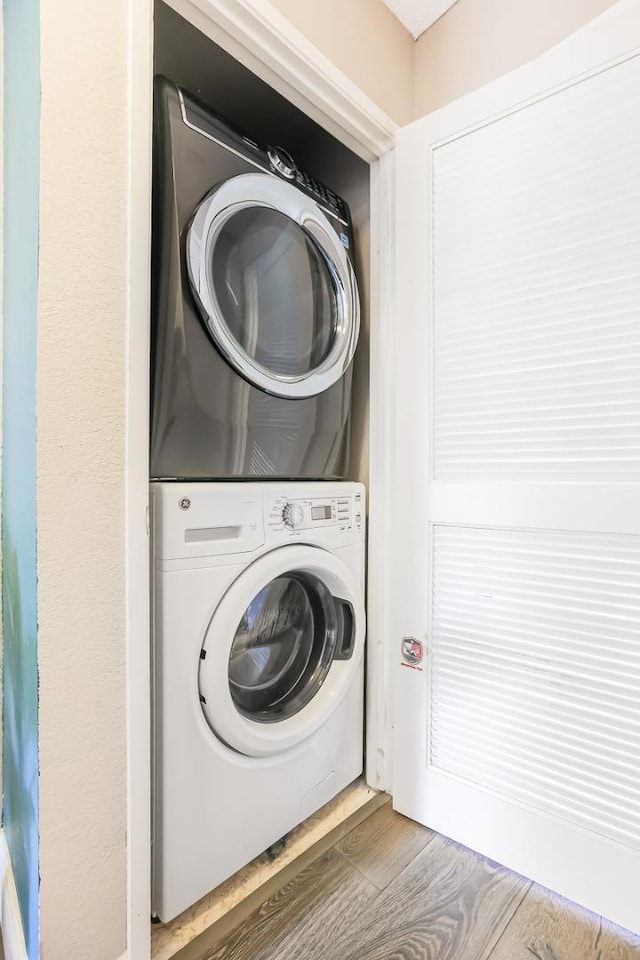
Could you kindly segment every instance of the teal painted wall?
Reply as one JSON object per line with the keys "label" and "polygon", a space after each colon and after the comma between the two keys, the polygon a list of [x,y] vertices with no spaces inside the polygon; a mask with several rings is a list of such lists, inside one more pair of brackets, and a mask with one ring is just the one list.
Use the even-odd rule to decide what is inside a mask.
{"label": "teal painted wall", "polygon": [[4,648],[3,677],[3,821],[16,881],[30,960],[37,960],[39,949],[38,903],[39,890],[38,791],[38,705],[36,583],[36,360],[38,252],[40,77],[39,72],[39,0],[3,0],[4,60],[3,405],[2,514],[2,557],[3,561],[2,612]]}

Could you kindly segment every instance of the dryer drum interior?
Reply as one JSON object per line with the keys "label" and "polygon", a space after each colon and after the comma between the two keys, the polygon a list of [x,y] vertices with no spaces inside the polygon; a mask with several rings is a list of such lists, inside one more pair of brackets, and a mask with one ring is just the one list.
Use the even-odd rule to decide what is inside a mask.
{"label": "dryer drum interior", "polygon": [[[318,367],[326,358],[335,336],[338,311],[338,297],[321,252],[298,225],[277,210],[253,206],[234,213],[221,228],[209,262],[212,289],[215,293],[220,312],[232,336],[252,360],[278,377],[303,377]],[[282,275],[293,287],[288,303],[283,305],[278,291]],[[286,322],[288,313],[297,315],[298,323],[291,337],[291,325]],[[265,329],[273,333],[265,337]]]}

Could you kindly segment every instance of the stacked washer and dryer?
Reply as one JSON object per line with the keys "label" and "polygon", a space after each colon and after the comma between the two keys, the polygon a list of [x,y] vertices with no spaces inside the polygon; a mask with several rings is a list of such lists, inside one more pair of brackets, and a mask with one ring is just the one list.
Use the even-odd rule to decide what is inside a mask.
{"label": "stacked washer and dryer", "polygon": [[153,267],[151,484],[153,556],[153,781],[152,912],[166,923],[273,844],[356,778],[362,772],[363,718],[365,490],[361,484],[346,482],[352,363],[359,333],[359,300],[353,264],[353,235],[348,207],[340,197],[300,170],[282,149],[263,147],[242,135],[186,91],[159,77],[155,89]]}

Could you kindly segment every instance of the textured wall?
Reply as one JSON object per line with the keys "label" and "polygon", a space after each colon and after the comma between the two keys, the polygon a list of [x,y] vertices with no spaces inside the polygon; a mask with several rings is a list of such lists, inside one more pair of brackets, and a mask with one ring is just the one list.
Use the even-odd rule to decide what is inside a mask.
{"label": "textured wall", "polygon": [[381,0],[324,0],[318,3],[307,0],[270,0],[278,10],[394,120],[401,125],[412,120],[413,86],[413,38]]}
{"label": "textured wall", "polygon": [[124,397],[127,176],[127,0],[41,0],[42,96],[37,468],[40,706],[41,941],[45,960],[114,960],[126,947],[126,802],[124,626]]}
{"label": "textured wall", "polygon": [[2,610],[4,654],[3,687],[3,823],[12,861],[30,960],[38,957],[38,681],[36,651],[37,618],[36,613],[36,349],[38,266],[38,182],[39,74],[38,0],[3,0],[4,78],[3,333]]}
{"label": "textured wall", "polygon": [[414,38],[418,37],[448,9],[457,0],[384,0],[385,4],[389,7],[407,28]]}
{"label": "textured wall", "polygon": [[414,109],[416,119],[500,76],[541,54],[613,4],[613,0],[493,0],[459,0],[417,40],[415,47],[415,80]]}

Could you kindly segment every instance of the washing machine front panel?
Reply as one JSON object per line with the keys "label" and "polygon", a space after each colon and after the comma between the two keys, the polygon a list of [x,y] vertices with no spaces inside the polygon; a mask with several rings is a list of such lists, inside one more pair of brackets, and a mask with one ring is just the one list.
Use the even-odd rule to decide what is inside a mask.
{"label": "washing machine front panel", "polygon": [[[312,196],[315,182],[296,171],[294,187],[256,145],[239,136],[167,80],[157,80],[155,105],[152,303],[152,411],[150,471],[152,478],[188,479],[255,478],[343,478],[347,472],[352,358],[357,341],[359,322],[357,287],[351,258],[353,242],[348,208],[336,196]],[[259,187],[243,193],[248,182]]]}
{"label": "washing machine front panel", "polygon": [[338,557],[318,547],[294,545],[270,551],[245,570],[231,586],[212,616],[200,654],[199,697],[205,717],[214,734],[232,748],[248,756],[267,756],[288,750],[315,732],[338,706],[361,665],[364,636],[364,615],[361,593],[348,568]]}
{"label": "washing machine front panel", "polygon": [[[162,483],[153,485],[150,512],[154,571],[152,912],[166,922],[182,912],[333,798],[363,771],[364,524],[365,492],[361,485],[346,483]],[[354,649],[349,657],[349,628],[338,631],[347,660],[335,659],[323,683],[309,704],[292,716],[269,722],[253,720],[240,711],[229,686],[232,678],[249,688],[259,687],[260,671],[242,660],[251,623],[240,626],[248,609],[254,628],[262,610],[267,635],[290,631],[302,638],[303,660],[312,643],[305,631],[312,605],[330,605],[329,596],[353,605]],[[267,685],[274,674],[287,674],[285,642],[276,645],[272,671],[262,673]],[[306,720],[316,707],[324,720],[311,735],[300,740]],[[274,749],[279,734],[284,734],[275,752],[259,754],[254,738],[266,738],[267,747]],[[277,618],[274,611],[280,599],[291,613]],[[234,640],[239,640],[240,661],[232,665]],[[218,723],[230,723],[225,739],[218,731]],[[266,588],[257,609],[251,603]],[[220,677],[219,689],[207,670]],[[300,667],[290,663],[291,678]],[[199,687],[208,704],[199,701]]]}

